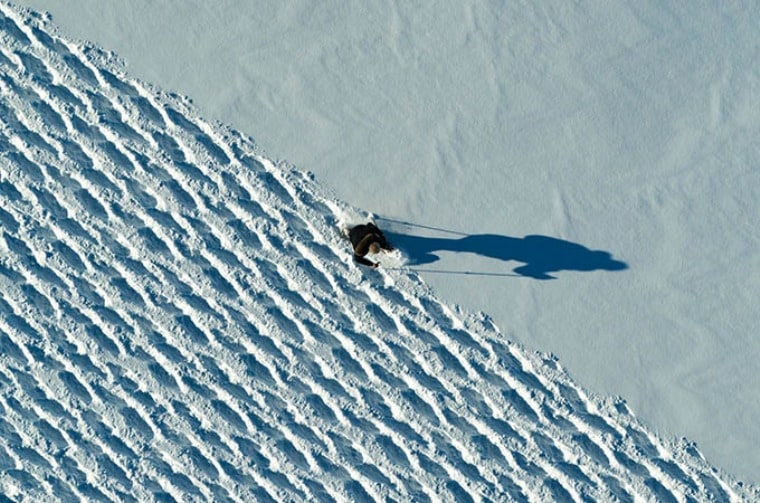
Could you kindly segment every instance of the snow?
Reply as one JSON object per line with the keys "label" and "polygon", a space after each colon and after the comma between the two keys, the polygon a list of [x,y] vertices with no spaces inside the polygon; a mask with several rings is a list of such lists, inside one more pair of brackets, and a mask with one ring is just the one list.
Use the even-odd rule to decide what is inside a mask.
{"label": "snow", "polygon": [[[247,7],[231,2],[212,7],[131,3],[127,6],[81,2],[80,9],[47,6],[67,29],[125,57],[136,80],[98,49],[66,41],[39,19],[2,6],[2,275],[2,492],[121,499],[124,495],[246,499],[257,488],[275,498],[317,498],[322,491],[339,500],[456,496],[555,498],[750,498],[758,494],[712,464],[745,479],[758,471],[756,404],[758,266],[756,138],[757,36],[741,10],[617,4],[596,10],[583,6],[410,8],[372,10]],[[340,200],[374,211],[413,265],[390,264],[378,272],[356,269],[337,230],[337,222],[366,217]],[[220,118],[325,181],[274,161],[242,134],[200,117]],[[144,79],[195,98],[203,113],[179,96],[159,92]],[[574,377],[570,378],[555,359],[525,348],[555,352]],[[668,439],[675,434],[696,440],[709,465],[689,441]],[[424,285],[407,267],[428,269]],[[623,395],[628,401],[599,398],[595,395]]]}

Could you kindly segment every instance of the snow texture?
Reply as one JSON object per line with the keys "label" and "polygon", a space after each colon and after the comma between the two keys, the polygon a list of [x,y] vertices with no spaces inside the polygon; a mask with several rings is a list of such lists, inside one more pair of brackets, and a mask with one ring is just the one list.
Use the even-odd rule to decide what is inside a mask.
{"label": "snow texture", "polygon": [[639,422],[622,400],[591,397],[568,376],[556,359],[509,341],[485,315],[471,315],[440,302],[414,272],[356,267],[340,233],[338,223],[371,216],[336,199],[309,174],[264,158],[250,139],[226,127],[204,121],[186,99],[127,77],[115,57],[91,45],[71,43],[57,34],[45,17],[0,3],[0,493],[12,501],[172,501],[261,501],[506,500],[735,501],[760,497],[758,491],[710,465],[691,442],[663,440]]}
{"label": "snow texture", "polygon": [[[407,254],[427,263],[410,263],[444,302],[487,314],[516,341],[557,355],[579,383],[596,394],[624,396],[639,418],[663,435],[683,435],[695,441],[711,461],[747,482],[760,483],[760,337],[760,228],[756,223],[760,214],[760,106],[760,32],[757,28],[758,1],[686,2],[599,0],[380,2],[245,0],[187,1],[21,0],[24,5],[48,10],[69,39],[87,39],[124,57],[132,76],[191,97],[204,118],[220,121],[255,137],[261,153],[311,171],[341,199],[389,219],[377,223],[418,247]],[[605,252],[627,269],[592,269],[588,260],[557,261],[558,252],[587,250]],[[521,259],[542,258],[544,276],[519,274]],[[550,248],[534,246],[524,236],[543,236]]]}

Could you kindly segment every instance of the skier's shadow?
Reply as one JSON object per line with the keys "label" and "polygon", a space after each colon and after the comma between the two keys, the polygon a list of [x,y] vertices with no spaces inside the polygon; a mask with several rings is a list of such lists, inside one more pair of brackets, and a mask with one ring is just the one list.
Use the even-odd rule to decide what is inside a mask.
{"label": "skier's shadow", "polygon": [[[383,219],[410,227],[416,227],[430,229],[456,235],[452,238],[440,237],[427,237],[391,231],[385,233],[392,244],[406,253],[410,260],[410,265],[420,265],[432,263],[440,259],[434,252],[446,251],[474,253],[483,256],[508,261],[522,262],[524,264],[512,269],[515,274],[540,280],[555,279],[550,273],[566,270],[577,271],[591,271],[598,270],[617,271],[627,269],[628,265],[624,262],[613,259],[609,252],[589,249],[577,243],[542,235],[529,235],[521,238],[492,234],[476,234],[472,235],[414,224],[397,220]],[[464,274],[475,274],[468,272],[458,272]]]}

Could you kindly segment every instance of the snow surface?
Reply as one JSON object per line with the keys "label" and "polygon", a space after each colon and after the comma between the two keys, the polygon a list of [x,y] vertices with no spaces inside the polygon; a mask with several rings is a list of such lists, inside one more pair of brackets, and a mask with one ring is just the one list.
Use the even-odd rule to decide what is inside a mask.
{"label": "snow surface", "polygon": [[[745,479],[760,484],[760,338],[760,234],[757,223],[760,212],[760,99],[760,38],[757,2],[566,1],[516,2],[205,2],[132,0],[128,2],[26,0],[21,3],[50,10],[67,32],[119,53],[128,63],[132,75],[192,97],[204,114],[254,136],[267,153],[313,172],[343,199],[381,216],[415,225],[379,221],[380,225],[410,238],[414,254],[432,261],[413,266],[447,303],[486,313],[515,340],[558,355],[580,383],[597,393],[623,396],[646,422],[665,435],[687,435],[717,464]],[[539,268],[556,279],[544,281],[512,272],[526,261],[543,263]],[[606,268],[611,263],[584,250],[605,252],[627,269]],[[524,241],[530,235],[544,236],[544,243]]]}
{"label": "snow surface", "polygon": [[[731,500],[760,498],[758,491],[709,466],[690,441],[662,439],[634,417],[623,401],[591,397],[566,374],[555,358],[532,352],[506,338],[485,315],[469,315],[438,300],[413,272],[388,268],[372,271],[355,267],[337,230],[338,222],[367,216],[334,197],[308,174],[268,160],[241,133],[203,120],[185,98],[163,92],[125,75],[113,57],[94,47],[66,41],[38,16],[2,4],[0,58],[0,226],[0,361],[0,453],[2,493],[11,498],[118,499],[170,496],[176,499],[313,499],[459,499],[590,499]],[[632,273],[631,259],[550,235],[521,238],[499,235],[425,239],[395,230],[409,257],[418,260],[441,248],[480,250],[498,240],[519,251],[516,273],[531,281],[560,269],[601,269],[594,277]],[[538,253],[548,245],[574,259],[559,263]]]}

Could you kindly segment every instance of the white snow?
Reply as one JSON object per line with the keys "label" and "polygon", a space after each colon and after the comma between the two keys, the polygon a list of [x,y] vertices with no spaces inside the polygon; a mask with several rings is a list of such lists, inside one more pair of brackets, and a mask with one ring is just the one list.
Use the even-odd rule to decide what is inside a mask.
{"label": "white snow", "polygon": [[[203,119],[187,100],[129,77],[101,49],[64,40],[38,17],[2,4],[0,287],[2,492],[9,496],[118,499],[158,497],[247,500],[256,489],[276,500],[330,497],[340,500],[399,498],[530,498],[751,499],[759,494],[710,463],[745,478],[756,472],[757,351],[758,235],[751,218],[757,214],[757,111],[751,107],[757,87],[757,36],[742,11],[614,5],[593,13],[581,7],[469,8],[361,11],[255,8],[256,17],[234,2],[177,13],[178,5],[117,7],[82,3],[85,11],[69,11],[101,36],[127,37],[139,55],[102,39],[97,43],[157,72],[148,79],[202,101],[202,108],[251,134],[336,188],[339,197],[375,211],[411,260],[441,258],[420,266],[442,301],[406,269],[358,270],[339,235],[337,222],[364,217],[301,171],[270,161],[241,133]],[[552,358],[524,348],[554,351],[591,394],[580,388]],[[593,398],[598,393],[622,395],[645,421],[636,420],[621,400]],[[484,315],[469,315],[451,302],[492,313],[503,334]],[[668,440],[672,433],[697,441],[709,464],[687,440]]]}

